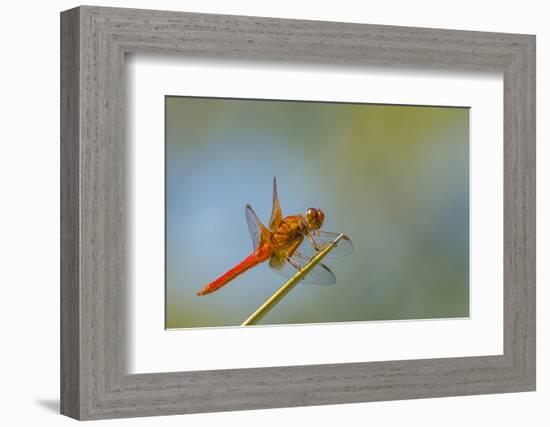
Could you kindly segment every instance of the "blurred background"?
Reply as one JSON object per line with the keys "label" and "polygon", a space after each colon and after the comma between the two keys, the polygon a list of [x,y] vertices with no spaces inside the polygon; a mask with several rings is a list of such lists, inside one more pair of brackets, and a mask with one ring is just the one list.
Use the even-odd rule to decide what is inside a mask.
{"label": "blurred background", "polygon": [[319,207],[327,214],[323,230],[346,233],[353,240],[354,252],[349,257],[324,260],[336,275],[337,283],[331,286],[300,284],[262,320],[260,324],[275,324],[468,317],[469,313],[469,197],[468,166],[469,110],[465,108],[177,97],[166,96],[166,328],[237,326],[284,283],[285,279],[271,271],[266,263],[247,272],[216,292],[203,297],[195,296],[196,292],[250,254],[252,246],[244,214],[244,206],[249,202],[265,224],[271,213],[273,176],[277,177],[283,215],[302,213],[309,207]]}

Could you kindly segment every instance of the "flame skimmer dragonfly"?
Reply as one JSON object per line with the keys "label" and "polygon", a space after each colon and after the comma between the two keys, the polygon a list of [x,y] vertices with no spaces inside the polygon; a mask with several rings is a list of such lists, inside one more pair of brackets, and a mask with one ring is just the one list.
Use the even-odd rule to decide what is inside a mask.
{"label": "flame skimmer dragonfly", "polygon": [[[276,179],[273,179],[273,206],[268,228],[262,223],[250,205],[246,205],[245,212],[249,230],[253,243],[253,252],[241,262],[221,276],[201,289],[196,295],[200,296],[209,294],[217,290],[246,271],[268,260],[272,270],[285,277],[290,278],[304,267],[316,253],[335,240],[341,234],[321,231],[325,215],[319,208],[309,208],[303,215],[283,216],[278,197]],[[301,280],[305,283],[328,285],[336,283],[336,278],[329,268],[323,264],[319,263]],[[326,257],[338,257],[350,254],[354,250],[349,237],[343,236],[334,248],[328,253]]]}

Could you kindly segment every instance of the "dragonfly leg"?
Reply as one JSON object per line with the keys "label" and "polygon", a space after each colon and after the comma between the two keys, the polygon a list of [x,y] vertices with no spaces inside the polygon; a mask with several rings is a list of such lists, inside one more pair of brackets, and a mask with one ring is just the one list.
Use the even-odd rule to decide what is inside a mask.
{"label": "dragonfly leg", "polygon": [[301,266],[296,261],[291,258],[292,256],[296,251],[302,242],[303,238],[298,240],[290,247],[290,248],[287,253],[287,261],[294,267],[298,270],[300,271],[301,270]]}
{"label": "dragonfly leg", "polygon": [[287,259],[288,263],[292,265],[294,267],[299,271],[301,271],[301,266],[295,261],[290,257],[287,257]]}
{"label": "dragonfly leg", "polygon": [[317,243],[310,234],[308,234],[308,238],[310,241],[313,247],[316,251],[319,251],[323,248],[317,244]]}

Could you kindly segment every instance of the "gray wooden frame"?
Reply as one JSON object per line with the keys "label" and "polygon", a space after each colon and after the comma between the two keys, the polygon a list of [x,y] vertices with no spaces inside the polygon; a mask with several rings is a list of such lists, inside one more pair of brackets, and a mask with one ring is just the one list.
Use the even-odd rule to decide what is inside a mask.
{"label": "gray wooden frame", "polygon": [[[535,390],[535,36],[526,35],[278,19],[94,7],[84,6],[61,13],[61,413],[79,419],[95,419],[313,405]],[[409,66],[456,70],[490,70],[504,73],[504,354],[493,356],[205,371],[127,375],[125,368],[125,334],[126,236],[124,105],[124,55],[131,52],[170,53],[197,57],[236,58],[333,64]]]}

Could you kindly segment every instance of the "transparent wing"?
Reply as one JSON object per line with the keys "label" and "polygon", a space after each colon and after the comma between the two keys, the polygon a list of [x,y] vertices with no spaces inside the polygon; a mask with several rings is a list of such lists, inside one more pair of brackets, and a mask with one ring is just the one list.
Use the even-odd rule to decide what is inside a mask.
{"label": "transparent wing", "polygon": [[282,212],[279,201],[278,196],[276,179],[274,176],[273,183],[273,204],[271,217],[269,223],[269,228],[272,230],[276,229],[282,221]]}
{"label": "transparent wing", "polygon": [[[311,258],[304,255],[296,251],[290,258],[290,261],[285,262],[283,265],[279,266],[270,265],[273,271],[287,278],[291,278],[302,268],[308,263]],[[321,285],[331,285],[336,283],[336,277],[326,265],[319,263],[300,281],[303,283]]]}
{"label": "transparent wing", "polygon": [[268,229],[264,226],[250,205],[246,205],[245,212],[247,222],[250,234],[253,244],[253,250],[256,250],[264,239],[268,238],[270,233]]}
{"label": "transparent wing", "polygon": [[[315,248],[309,238],[304,239],[303,243],[299,246],[299,251],[303,254],[310,257],[314,255],[319,251],[332,242],[341,234],[339,233],[334,233],[317,230],[310,233],[310,237],[315,243],[317,247]],[[334,248],[325,256],[328,258],[336,258],[346,256],[353,252],[353,245],[350,239],[344,235]]]}

